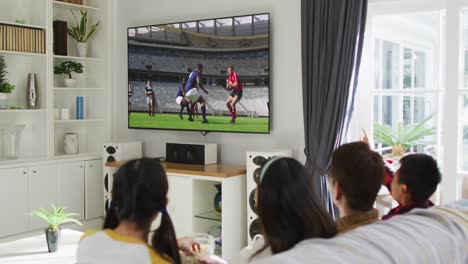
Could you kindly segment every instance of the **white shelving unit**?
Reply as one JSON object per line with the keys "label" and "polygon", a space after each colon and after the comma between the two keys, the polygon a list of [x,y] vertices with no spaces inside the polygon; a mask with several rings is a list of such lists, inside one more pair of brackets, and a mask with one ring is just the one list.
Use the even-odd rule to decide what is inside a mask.
{"label": "white shelving unit", "polygon": [[[20,165],[24,160],[24,166],[30,161],[42,160],[50,161],[93,156],[102,156],[102,151],[100,146],[110,139],[110,114],[109,110],[110,78],[109,62],[110,56],[110,33],[109,12],[110,0],[84,0],[83,6],[52,0],[0,0],[0,24],[4,24],[46,30],[46,50],[45,54],[5,51],[0,49],[0,55],[5,57],[8,73],[7,78],[16,87],[9,99],[9,105],[12,109],[0,110],[0,123],[26,124],[26,129],[22,132],[19,158],[14,161],[6,160],[2,154],[4,148],[0,141],[0,171],[3,165],[8,166],[13,163]],[[74,24],[75,20],[71,12],[80,17],[80,10],[87,11],[89,23],[101,22],[101,28],[97,33],[88,43],[88,58],[77,57],[75,40],[68,36],[68,56],[55,55],[53,51],[53,21],[58,20],[67,21],[68,25]],[[64,61],[73,61],[81,63],[84,67],[84,74],[72,74],[78,81],[77,88],[65,88],[63,84],[63,76],[54,75],[54,66]],[[37,91],[39,105],[38,109],[26,109],[27,78],[29,73],[35,73],[38,80],[38,87]],[[80,155],[65,155],[63,151],[63,138],[65,133],[78,133],[80,141]],[[82,96],[86,98],[85,111],[88,115],[82,120],[75,120],[76,96]],[[70,112],[70,120],[54,120],[54,110],[68,108]],[[16,22],[20,18],[26,22],[24,24]]]}
{"label": "white shelving unit", "polygon": [[[4,151],[6,142],[4,133],[0,130],[0,187],[1,193],[0,210],[5,221],[4,228],[0,228],[0,240],[7,236],[15,236],[45,228],[44,224],[29,216],[31,211],[42,207],[47,208],[53,203],[62,205],[77,213],[86,221],[100,221],[103,214],[102,145],[110,140],[110,97],[110,37],[109,9],[111,0],[85,0],[83,6],[50,0],[0,0],[0,24],[4,24],[45,30],[46,40],[45,54],[5,51],[0,49],[0,55],[4,57],[7,65],[7,79],[16,87],[9,97],[9,105],[12,109],[0,110],[0,128],[8,129],[15,124],[24,124],[18,158],[14,160],[7,159]],[[55,56],[53,50],[53,20],[63,20],[73,24],[75,20],[70,10],[79,15],[78,9],[88,11],[89,24],[101,20],[101,28],[88,44],[89,57],[85,58],[76,57],[76,42],[68,36],[68,56]],[[54,75],[54,65],[67,60],[79,62],[84,66],[84,73],[74,76],[78,81],[78,88],[63,88],[63,76]],[[77,96],[85,96],[87,116],[82,120],[54,120],[54,110],[58,108],[69,108],[71,118],[75,116],[75,102]],[[29,73],[36,73],[37,80],[38,109],[27,109],[27,81]],[[79,137],[79,153],[71,155],[64,154],[64,133],[77,133]],[[25,20],[24,24],[17,23],[18,18]],[[11,198],[18,202],[11,204]]]}

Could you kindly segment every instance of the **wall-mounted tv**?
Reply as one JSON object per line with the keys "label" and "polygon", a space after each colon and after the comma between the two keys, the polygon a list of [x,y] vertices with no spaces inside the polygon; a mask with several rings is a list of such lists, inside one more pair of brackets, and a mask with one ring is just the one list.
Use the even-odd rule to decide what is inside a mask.
{"label": "wall-mounted tv", "polygon": [[270,34],[269,13],[257,14],[179,22],[128,28],[128,127],[139,129],[158,129],[204,131],[255,133],[269,133],[270,129]]}

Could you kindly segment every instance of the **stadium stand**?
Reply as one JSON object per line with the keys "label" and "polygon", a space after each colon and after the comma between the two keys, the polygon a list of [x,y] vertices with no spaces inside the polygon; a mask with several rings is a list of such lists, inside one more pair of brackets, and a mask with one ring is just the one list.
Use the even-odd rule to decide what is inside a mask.
{"label": "stadium stand", "polygon": [[[237,111],[239,116],[259,117],[268,117],[269,111],[267,106],[268,96],[268,88],[264,86],[262,87],[252,87],[244,88],[244,91],[242,99],[237,106]],[[180,108],[175,101],[175,96],[178,90],[178,83],[160,82],[153,82],[153,86],[155,90],[157,107],[157,112],[170,113],[178,113]],[[230,114],[226,107],[225,102],[229,94],[222,86],[205,86],[209,92],[209,96],[201,92],[203,97],[207,99],[208,105],[207,113],[210,115],[230,115]],[[132,111],[147,111],[148,107],[146,103],[146,96],[144,93],[145,82],[139,82],[131,81],[130,84],[133,89],[134,93],[133,97],[131,99],[132,107]]]}

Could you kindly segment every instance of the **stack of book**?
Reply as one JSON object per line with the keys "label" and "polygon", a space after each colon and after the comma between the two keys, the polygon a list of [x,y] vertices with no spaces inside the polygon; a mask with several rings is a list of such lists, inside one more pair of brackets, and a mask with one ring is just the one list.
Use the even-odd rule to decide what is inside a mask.
{"label": "stack of book", "polygon": [[0,50],[13,51],[17,52],[40,53],[44,54],[46,50],[45,41],[45,29],[39,29],[26,27],[16,26],[5,24],[0,24]]}

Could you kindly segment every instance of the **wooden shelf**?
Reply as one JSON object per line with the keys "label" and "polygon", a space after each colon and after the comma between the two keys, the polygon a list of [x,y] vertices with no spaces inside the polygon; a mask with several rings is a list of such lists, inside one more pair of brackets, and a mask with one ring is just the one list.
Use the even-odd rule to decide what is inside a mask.
{"label": "wooden shelf", "polygon": [[103,120],[105,119],[71,119],[69,120],[54,120],[54,124],[62,124],[73,123],[77,124],[82,123],[101,122],[105,121]]}
{"label": "wooden shelf", "polygon": [[26,56],[43,57],[45,58],[46,56],[46,54],[42,53],[37,53],[21,52],[12,51],[0,50],[0,54],[6,54]]}
{"label": "wooden shelf", "polygon": [[54,55],[54,59],[70,60],[74,60],[91,61],[101,61],[103,60],[99,58],[85,57],[68,56]]}
{"label": "wooden shelf", "polygon": [[44,26],[35,25],[29,24],[25,24],[13,22],[4,21],[0,20],[0,24],[16,26],[21,27],[31,28],[38,29],[44,29],[45,31],[46,27]]}
{"label": "wooden shelf", "polygon": [[102,9],[90,6],[67,3],[59,1],[53,1],[53,4],[54,8],[65,8],[75,10],[84,10],[99,11]]}

